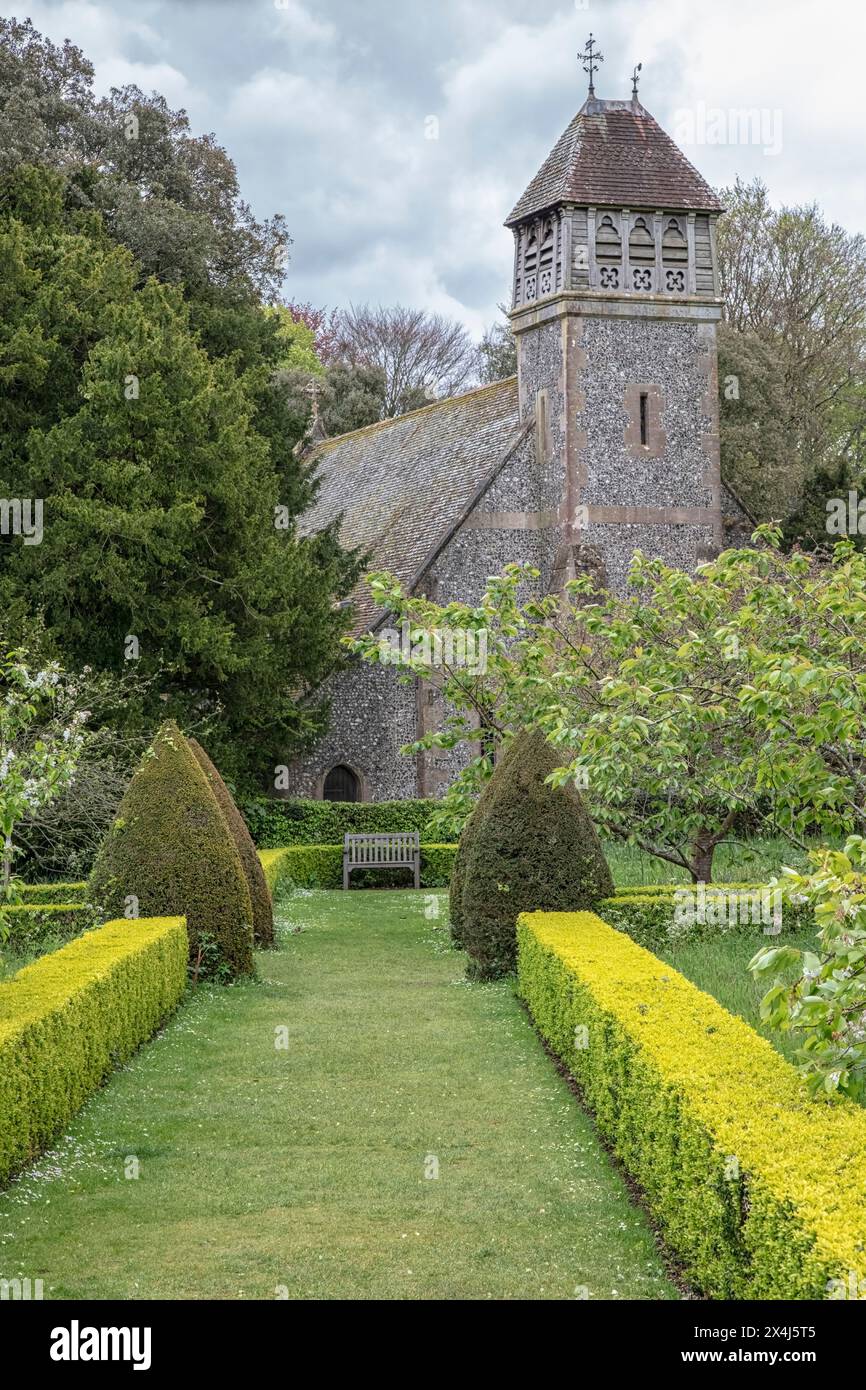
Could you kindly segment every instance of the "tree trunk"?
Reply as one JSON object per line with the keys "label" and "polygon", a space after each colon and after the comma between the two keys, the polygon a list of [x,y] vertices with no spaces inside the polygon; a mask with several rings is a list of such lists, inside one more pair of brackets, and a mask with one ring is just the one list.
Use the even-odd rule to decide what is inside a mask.
{"label": "tree trunk", "polygon": [[3,900],[8,899],[11,874],[12,852],[13,848],[11,835],[6,835],[4,843],[3,866],[3,887],[2,896]]}
{"label": "tree trunk", "polygon": [[692,846],[691,863],[690,867],[692,878],[695,883],[701,882],[708,883],[712,882],[712,864],[715,847],[715,840],[698,837]]}

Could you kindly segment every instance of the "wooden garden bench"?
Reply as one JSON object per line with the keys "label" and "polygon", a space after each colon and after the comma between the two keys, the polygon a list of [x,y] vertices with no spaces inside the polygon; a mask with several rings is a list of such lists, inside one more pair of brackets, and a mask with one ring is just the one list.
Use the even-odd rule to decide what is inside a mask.
{"label": "wooden garden bench", "polygon": [[345,834],[343,850],[343,889],[347,890],[349,886],[349,876],[354,869],[367,869],[408,867],[414,870],[414,885],[416,889],[420,887],[420,833],[410,832],[371,834]]}

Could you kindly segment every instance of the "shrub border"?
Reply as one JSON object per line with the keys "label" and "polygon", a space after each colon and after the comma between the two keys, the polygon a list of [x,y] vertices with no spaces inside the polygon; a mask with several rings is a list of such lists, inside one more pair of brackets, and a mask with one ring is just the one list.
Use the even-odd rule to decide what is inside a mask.
{"label": "shrub border", "polygon": [[[342,889],[342,844],[326,845],[297,845],[276,849],[263,849],[258,851],[272,893],[288,888]],[[421,885],[425,888],[448,888],[457,844],[421,844]],[[375,886],[386,887],[390,879],[380,870],[363,872],[353,875],[352,883],[358,887]]]}
{"label": "shrub border", "polygon": [[94,924],[94,912],[88,904],[81,902],[26,902],[8,906],[3,909],[2,916],[8,928],[8,937],[0,942],[0,950],[6,949],[16,952],[22,952],[38,945],[41,938],[50,937],[71,940]]}
{"label": "shrub border", "polygon": [[[674,921],[674,899],[677,892],[685,891],[694,893],[700,885],[684,884],[647,885],[640,891],[631,887],[618,889],[613,898],[603,899],[598,908],[608,924],[627,934],[640,944],[653,951],[682,941],[701,940],[716,940],[723,936],[738,935],[758,938],[776,936],[780,933],[762,931],[763,924],[739,921],[720,923],[710,921],[678,922]],[[703,885],[707,900],[715,894],[733,895],[737,902],[746,897],[772,890],[768,883],[714,883]],[[782,904],[781,934],[787,934],[805,928],[814,918],[809,906],[786,901]]]}
{"label": "shrub border", "polygon": [[574,1076],[602,1134],[642,1190],[664,1236],[694,1284],[710,1296],[723,1299],[825,1299],[830,1279],[845,1288],[852,1272],[859,1281],[866,1269],[866,1115],[852,1103],[811,1101],[795,1069],[751,1028],[654,955],[592,913],[523,914],[518,923],[518,988],[542,1037]]}
{"label": "shrub border", "polygon": [[188,946],[184,917],[114,920],[28,965],[0,986],[0,1183],[40,1153],[117,1065],[127,1060],[177,1006],[186,989]]}
{"label": "shrub border", "polygon": [[50,904],[67,904],[72,903],[79,904],[85,902],[87,885],[85,881],[76,882],[59,882],[24,884],[22,888],[22,894],[25,904],[35,903]]}
{"label": "shrub border", "polygon": [[418,830],[423,839],[429,819],[441,807],[435,799],[411,799],[404,801],[366,802],[336,802],[308,799],[258,797],[238,800],[238,805],[257,844],[269,849],[340,843],[345,833],[381,833]]}

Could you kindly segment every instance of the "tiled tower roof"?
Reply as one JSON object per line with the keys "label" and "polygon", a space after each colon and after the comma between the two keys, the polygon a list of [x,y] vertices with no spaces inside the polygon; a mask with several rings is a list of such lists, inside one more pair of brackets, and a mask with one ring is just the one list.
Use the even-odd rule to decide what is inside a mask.
{"label": "tiled tower roof", "polygon": [[507,226],[561,204],[722,212],[721,204],[712,189],[647,110],[636,100],[618,101],[589,98],[571,122],[507,219]]}

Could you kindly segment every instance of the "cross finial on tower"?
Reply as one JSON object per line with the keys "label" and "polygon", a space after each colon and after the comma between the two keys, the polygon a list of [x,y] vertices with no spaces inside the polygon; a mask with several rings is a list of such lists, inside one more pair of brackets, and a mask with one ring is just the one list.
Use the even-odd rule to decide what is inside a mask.
{"label": "cross finial on tower", "polygon": [[584,52],[578,55],[582,62],[584,70],[589,76],[589,97],[595,96],[593,76],[600,63],[604,61],[603,55],[599,52],[594,52],[595,41],[591,32]]}
{"label": "cross finial on tower", "polygon": [[311,377],[303,392],[311,398],[312,408],[312,419],[313,423],[318,422],[319,412],[319,397],[321,390],[321,382],[315,377]]}
{"label": "cross finial on tower", "polygon": [[635,102],[638,98],[638,75],[642,69],[642,63],[638,63],[634,69],[632,81],[633,81],[633,91],[632,95]]}

